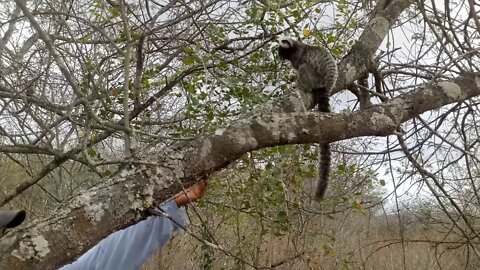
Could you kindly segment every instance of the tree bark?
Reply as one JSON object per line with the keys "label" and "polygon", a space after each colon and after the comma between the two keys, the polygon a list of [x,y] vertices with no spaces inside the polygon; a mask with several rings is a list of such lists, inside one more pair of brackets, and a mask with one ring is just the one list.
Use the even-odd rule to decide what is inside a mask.
{"label": "tree bark", "polygon": [[[352,48],[352,49],[339,64],[338,67],[339,75],[335,86],[331,94],[335,94],[348,87],[352,83],[362,77],[368,70],[374,55],[390,30],[403,11],[410,6],[411,2],[407,0],[394,0],[390,1],[378,1],[382,6],[375,9],[372,15],[372,19],[368,23],[359,39]],[[386,4],[381,2],[386,2]]]}

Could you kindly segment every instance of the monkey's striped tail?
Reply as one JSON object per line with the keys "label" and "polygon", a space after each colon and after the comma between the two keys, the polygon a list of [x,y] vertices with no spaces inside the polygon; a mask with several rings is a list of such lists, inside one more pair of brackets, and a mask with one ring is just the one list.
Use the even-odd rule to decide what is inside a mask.
{"label": "monkey's striped tail", "polygon": [[324,199],[323,198],[326,192],[328,186],[330,170],[331,162],[331,154],[330,145],[328,144],[320,144],[320,153],[319,160],[318,177],[317,188],[315,194],[315,198],[318,200]]}
{"label": "monkey's striped tail", "polygon": [[[326,143],[320,143],[320,150],[317,188],[315,194],[315,200],[322,200],[326,192],[328,186],[329,178],[331,163],[331,153],[330,144]],[[330,112],[329,99],[329,91],[325,88],[320,88],[316,89],[313,89],[313,98],[319,112]]]}

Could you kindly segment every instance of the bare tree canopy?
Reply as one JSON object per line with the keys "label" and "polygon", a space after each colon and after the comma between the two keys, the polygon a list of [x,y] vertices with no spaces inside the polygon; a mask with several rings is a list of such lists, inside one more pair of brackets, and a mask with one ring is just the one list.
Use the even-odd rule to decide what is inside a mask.
{"label": "bare tree canopy", "polygon": [[[407,202],[426,203],[434,210],[426,223],[435,225],[445,238],[428,242],[468,250],[465,263],[480,262],[479,235],[480,184],[478,106],[480,91],[480,4],[476,1],[411,1],[407,0],[349,1],[247,1],[197,0],[146,1],[100,0],[90,1],[17,0],[0,2],[0,165],[3,171],[0,200],[2,207],[22,207],[29,211],[28,225],[4,235],[0,245],[0,269],[55,269],[73,260],[111,233],[145,219],[147,208],[165,201],[171,196],[203,178],[218,177],[218,187],[225,195],[205,205],[236,208],[235,198],[245,198],[255,187],[232,193],[230,185],[245,177],[260,182],[271,178],[278,190],[279,201],[272,202],[274,190],[240,202],[236,211],[263,219],[267,214],[255,215],[252,200],[278,211],[272,214],[277,220],[275,226],[298,227],[305,213],[319,219],[354,208],[363,214],[387,208],[399,218],[398,242],[403,246],[403,266],[407,268],[405,246],[409,239],[405,234]],[[333,112],[327,114],[304,110],[307,97],[296,91],[288,78],[289,66],[277,57],[274,39],[280,35],[290,35],[328,48],[338,60],[339,76],[332,95]],[[315,169],[316,149],[307,144],[335,142],[333,182],[330,198],[321,203],[312,203],[306,183]],[[270,269],[285,262],[262,264],[246,255],[241,242],[232,247],[207,238],[227,257],[242,258],[243,267]],[[293,261],[309,253],[306,247],[292,256]],[[331,246],[323,245],[323,250],[329,254]]]}

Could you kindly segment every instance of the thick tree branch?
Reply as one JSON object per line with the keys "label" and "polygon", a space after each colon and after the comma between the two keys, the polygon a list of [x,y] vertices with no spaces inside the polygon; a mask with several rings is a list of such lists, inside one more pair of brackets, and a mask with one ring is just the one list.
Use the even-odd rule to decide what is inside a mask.
{"label": "thick tree branch", "polygon": [[370,21],[366,26],[364,31],[349,53],[339,64],[339,76],[335,87],[331,94],[337,93],[342,90],[348,88],[348,86],[367,72],[373,56],[400,15],[404,10],[410,6],[410,0],[393,0],[386,4],[384,2],[383,7],[376,9]]}
{"label": "thick tree branch", "polygon": [[315,112],[283,114],[264,114],[246,119],[227,128],[205,136],[198,139],[187,146],[195,150],[184,154],[189,159],[188,164],[196,166],[188,168],[193,175],[202,174],[203,171],[216,171],[230,161],[234,160],[249,151],[278,145],[329,142],[364,136],[384,136],[393,134],[399,125],[427,111],[439,108],[447,104],[468,99],[480,94],[480,74],[469,73],[461,76],[451,81],[445,81],[437,83],[429,83],[413,91],[393,99],[388,102],[361,111],[336,114],[319,114]]}

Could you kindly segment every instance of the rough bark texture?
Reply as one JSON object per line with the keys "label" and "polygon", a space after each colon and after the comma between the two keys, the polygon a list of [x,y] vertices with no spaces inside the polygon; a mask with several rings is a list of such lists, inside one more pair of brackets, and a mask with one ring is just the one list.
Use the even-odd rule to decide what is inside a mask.
{"label": "rough bark texture", "polygon": [[389,4],[381,4],[382,6],[375,9],[372,18],[357,42],[356,42],[351,51],[338,65],[339,74],[336,85],[331,94],[337,93],[342,90],[348,88],[348,86],[367,72],[371,63],[373,56],[385,38],[391,28],[404,10],[410,6],[410,1],[406,0],[395,0],[391,1],[384,1]]}

